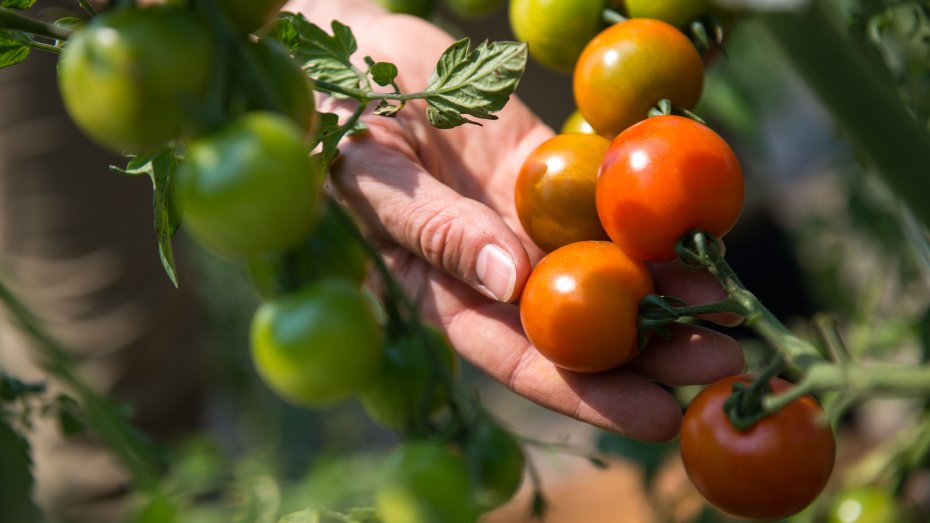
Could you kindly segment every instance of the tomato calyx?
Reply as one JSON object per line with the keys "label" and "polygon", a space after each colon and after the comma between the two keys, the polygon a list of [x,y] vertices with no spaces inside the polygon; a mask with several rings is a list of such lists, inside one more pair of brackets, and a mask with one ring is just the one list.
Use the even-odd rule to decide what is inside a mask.
{"label": "tomato calyx", "polygon": [[667,98],[663,98],[656,103],[647,113],[649,118],[658,116],[673,115],[682,116],[693,120],[702,124],[706,125],[706,121],[702,119],[699,115],[687,109],[673,105],[672,101]]}
{"label": "tomato calyx", "polygon": [[729,296],[723,300],[699,305],[691,305],[677,297],[651,294],[644,297],[640,303],[638,316],[639,350],[643,350],[651,332],[655,332],[667,340],[671,337],[666,326],[683,318],[689,318],[707,314],[730,312],[743,315],[744,310],[739,299],[733,296]]}
{"label": "tomato calyx", "polygon": [[728,416],[733,427],[740,431],[747,431],[762,419],[777,412],[765,408],[763,401],[766,396],[774,392],[769,381],[784,369],[784,360],[778,358],[765,368],[761,374],[750,383],[738,381],[733,383],[731,395],[727,398],[723,405],[723,410]]}

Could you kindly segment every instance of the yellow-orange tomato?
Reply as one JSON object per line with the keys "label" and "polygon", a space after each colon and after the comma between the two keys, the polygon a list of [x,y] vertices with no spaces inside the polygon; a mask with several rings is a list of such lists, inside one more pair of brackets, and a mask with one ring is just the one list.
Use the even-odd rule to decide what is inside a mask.
{"label": "yellow-orange tomato", "polygon": [[643,262],[630,258],[613,243],[601,241],[585,241],[567,245],[552,252],[542,259],[532,272],[525,286],[520,303],[520,314],[523,327],[528,338],[542,355],[558,366],[573,371],[590,373],[609,370],[628,362],[636,356],[638,340],[637,319],[640,300],[654,291],[651,274]]}
{"label": "yellow-orange tomato", "polygon": [[629,126],[647,117],[648,111],[662,99],[669,99],[675,107],[690,109],[698,102],[703,88],[703,65],[701,57],[686,36],[673,26],[661,21],[643,18],[629,20],[612,25],[600,33],[584,48],[575,66],[573,80],[574,97],[578,108],[585,118],[599,134],[616,135]]}
{"label": "yellow-orange tomato", "polygon": [[536,244],[548,252],[569,243],[587,240],[608,240],[598,218],[594,198],[598,168],[611,141],[598,135],[572,133],[554,136],[535,149],[526,159],[516,181],[515,200],[516,210],[524,228]]}

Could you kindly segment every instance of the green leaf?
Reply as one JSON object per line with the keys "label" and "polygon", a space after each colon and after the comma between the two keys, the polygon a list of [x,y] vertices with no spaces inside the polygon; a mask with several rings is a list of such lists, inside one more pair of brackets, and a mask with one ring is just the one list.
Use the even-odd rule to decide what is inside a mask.
{"label": "green leaf", "polygon": [[377,107],[373,112],[374,115],[382,116],[387,117],[393,117],[405,106],[402,104],[398,104],[396,105],[391,103],[386,100],[382,100]]}
{"label": "green leaf", "polygon": [[342,135],[337,115],[333,113],[319,113],[318,116],[317,144],[322,145],[322,149],[319,155],[320,159],[323,163],[323,167],[328,170],[329,165],[338,155],[338,143],[341,139]]}
{"label": "green leaf", "polygon": [[45,392],[46,388],[45,383],[27,383],[7,374],[0,368],[0,402],[9,402],[17,400],[22,397],[32,395],[36,395]]}
{"label": "green leaf", "polygon": [[30,51],[29,47],[12,38],[11,31],[0,30],[0,69],[18,64],[25,60]]}
{"label": "green leaf", "polygon": [[23,10],[27,9],[33,6],[36,0],[0,0],[0,7],[4,7]]}
{"label": "green leaf", "polygon": [[0,476],[0,504],[3,520],[21,523],[32,523],[40,521],[39,512],[32,502],[33,479],[31,473],[32,465],[28,443],[0,417]]}
{"label": "green leaf", "polygon": [[377,62],[371,66],[370,72],[374,80],[378,85],[385,86],[391,85],[393,84],[398,73],[398,69],[394,64],[387,62]]}
{"label": "green leaf", "polygon": [[299,16],[289,12],[281,12],[269,28],[266,36],[276,40],[283,45],[292,56],[297,52],[300,43],[299,34],[291,18]]}
{"label": "green leaf", "polygon": [[429,94],[426,98],[428,119],[436,128],[450,128],[467,123],[478,123],[464,116],[492,120],[496,119],[493,113],[502,109],[518,85],[527,62],[527,47],[525,43],[511,42],[484,42],[470,52],[470,40],[466,38],[453,43],[441,56],[426,90]]}
{"label": "green leaf", "polygon": [[154,228],[156,233],[160,258],[167,275],[174,286],[178,286],[176,268],[171,240],[179,227],[181,222],[180,213],[176,207],[172,189],[174,174],[177,164],[173,149],[169,146],[145,155],[138,156],[130,160],[125,170],[111,165],[111,170],[128,175],[146,174],[150,177],[153,185]]}
{"label": "green leaf", "polygon": [[296,47],[291,46],[293,54],[298,61],[304,64],[305,71],[313,79],[338,85],[350,89],[358,89],[363,78],[360,71],[353,66],[350,60],[351,55],[357,50],[357,42],[349,27],[334,20],[331,25],[333,32],[332,37],[318,26],[310,22],[301,14],[286,13],[282,16],[298,34]]}
{"label": "green leaf", "polygon": [[282,517],[279,521],[279,523],[320,523],[321,520],[319,512],[310,509],[306,509],[302,511],[289,514]]}

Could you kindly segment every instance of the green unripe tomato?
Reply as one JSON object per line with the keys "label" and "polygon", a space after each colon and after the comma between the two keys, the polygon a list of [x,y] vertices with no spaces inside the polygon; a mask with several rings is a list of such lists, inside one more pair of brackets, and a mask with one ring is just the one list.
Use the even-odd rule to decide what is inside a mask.
{"label": "green unripe tomato", "polygon": [[525,463],[524,453],[518,441],[510,434],[488,420],[481,420],[469,429],[465,444],[465,451],[471,478],[473,495],[476,502],[484,510],[491,510],[504,504],[514,496],[522,481]]}
{"label": "green unripe tomato", "polygon": [[142,152],[156,148],[180,136],[183,131],[193,126],[207,89],[212,68],[212,43],[207,30],[188,10],[178,7],[155,6],[143,9],[124,8],[108,11],[98,16],[68,39],[59,61],[59,86],[65,107],[79,128],[99,144],[118,152]]}
{"label": "green unripe tomato", "polygon": [[445,0],[446,6],[454,13],[464,18],[479,17],[487,15],[498,9],[502,4],[504,0]]}
{"label": "green unripe tomato", "polygon": [[384,365],[375,379],[360,391],[358,397],[369,416],[381,425],[391,428],[405,428],[418,415],[430,416],[449,400],[443,392],[441,378],[434,364],[440,363],[449,376],[455,372],[455,357],[451,347],[443,334],[429,325],[422,333],[415,332],[390,341],[386,344]]}
{"label": "green unripe tomato", "polygon": [[590,124],[576,108],[564,121],[560,130],[560,134],[580,133],[581,134],[596,134],[596,132]]}
{"label": "green unripe tomato", "polygon": [[875,487],[859,487],[841,492],[832,502],[830,510],[828,523],[897,523],[904,520],[893,495],[887,490]]}
{"label": "green unripe tomato", "polygon": [[605,5],[605,0],[511,0],[509,7],[510,24],[516,39],[529,43],[529,55],[546,67],[563,72],[571,71],[583,48],[603,28],[601,16]]}
{"label": "green unripe tomato", "polygon": [[267,24],[288,0],[219,0],[217,4],[228,21],[239,34],[247,34],[259,29]]}
{"label": "green unripe tomato", "polygon": [[320,166],[308,156],[304,144],[303,132],[283,116],[265,112],[245,114],[212,134],[206,135],[190,143],[184,160],[177,170],[177,194],[183,215],[183,225],[192,236],[217,254],[232,258],[251,258],[268,252],[283,250],[294,245],[311,232],[319,219]]}
{"label": "green unripe tomato", "polygon": [[435,9],[436,0],[377,0],[375,1],[387,10],[393,13],[408,14],[425,18],[429,17]]}
{"label": "green unripe tomato", "polygon": [[251,328],[252,358],[258,374],[269,387],[282,398],[297,405],[313,407],[324,405],[349,397],[372,379],[380,368],[382,359],[382,334],[368,301],[358,289],[343,280],[325,279],[310,285],[298,292],[268,301],[261,305],[253,317]]}
{"label": "green unripe tomato", "polygon": [[451,447],[437,442],[425,441],[412,441],[404,444],[391,454],[384,466],[376,493],[376,507],[383,523],[474,523],[480,512],[470,496],[470,480],[468,468],[465,458]]}
{"label": "green unripe tomato", "polygon": [[316,113],[311,83],[298,64],[279,42],[269,38],[265,38],[255,43],[249,43],[243,47],[248,56],[250,66],[254,65],[258,70],[246,69],[237,71],[239,75],[236,85],[242,87],[244,100],[243,104],[248,111],[264,110],[276,112],[289,118],[309,136],[315,131]]}
{"label": "green unripe tomato", "polygon": [[682,29],[699,17],[708,14],[711,10],[711,3],[707,0],[626,0],[627,12],[631,18],[651,18],[660,20]]}

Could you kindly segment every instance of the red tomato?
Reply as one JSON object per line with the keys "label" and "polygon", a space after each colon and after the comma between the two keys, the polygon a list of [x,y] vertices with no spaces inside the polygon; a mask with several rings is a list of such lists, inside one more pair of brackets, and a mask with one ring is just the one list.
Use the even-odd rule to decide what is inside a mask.
{"label": "red tomato", "polygon": [[599,217],[610,238],[633,257],[648,261],[668,260],[675,257],[675,244],[687,231],[698,228],[720,238],[735,225],[743,206],[744,184],[741,167],[733,151],[722,138],[706,126],[688,118],[673,116],[660,116],[645,120],[621,133],[610,145],[600,169],[596,191],[596,204]]}
{"label": "red tomato", "polygon": [[542,259],[532,272],[525,286],[520,303],[521,320],[527,336],[543,356],[562,368],[579,372],[597,372],[609,370],[632,360],[637,354],[637,320],[639,304],[643,297],[653,292],[651,274],[643,263],[628,256],[611,242],[585,241],[567,245],[552,252]]}
{"label": "red tomato", "polygon": [[[735,382],[751,383],[752,376],[729,376],[707,387],[692,401],[684,415],[680,438],[681,455],[689,478],[709,502],[724,512],[743,518],[768,520],[787,517],[802,510],[818,496],[826,484],[833,470],[835,455],[835,439],[831,428],[820,421],[823,410],[811,396],[805,396],[790,404],[779,412],[762,419],[746,431],[734,429],[722,405],[730,395]],[[769,382],[775,393],[791,388],[790,383],[776,378]]]}
{"label": "red tomato", "polygon": [[515,193],[515,206],[522,225],[535,243],[547,252],[570,243],[587,240],[608,240],[598,218],[594,196],[598,168],[611,141],[599,135],[572,133],[554,136],[535,149],[526,159],[517,179]]}
{"label": "red tomato", "polygon": [[647,117],[648,111],[663,99],[670,99],[674,106],[687,109],[693,108],[698,101],[703,87],[703,65],[701,57],[686,36],[674,27],[662,21],[644,18],[627,20],[608,27],[587,44],[578,59],[574,69],[573,86],[575,99],[578,109],[597,132],[604,135],[616,135],[629,126]]}

